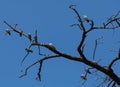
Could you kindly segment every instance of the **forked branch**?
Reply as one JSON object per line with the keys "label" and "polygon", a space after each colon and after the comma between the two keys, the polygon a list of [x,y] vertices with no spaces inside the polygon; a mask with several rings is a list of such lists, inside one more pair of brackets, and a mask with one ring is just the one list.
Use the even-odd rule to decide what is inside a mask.
{"label": "forked branch", "polygon": [[19,77],[19,78],[23,77],[27,75],[29,69],[39,63],[40,65],[38,71],[36,80],[37,79],[39,79],[41,82],[41,77],[40,73],[42,68],[42,65],[44,61],[52,58],[61,57],[58,55],[50,55],[52,56],[47,56],[43,58],[41,58],[29,66],[25,69],[25,73]]}
{"label": "forked branch", "polygon": [[[82,30],[82,36],[78,45],[77,50],[79,54],[79,56],[74,56],[60,51],[51,43],[43,43],[38,41],[38,36],[37,31],[36,29],[35,33],[33,37],[30,33],[26,34],[21,30],[17,30],[17,25],[13,26],[11,26],[8,22],[4,21],[5,24],[11,28],[9,29],[7,29],[6,32],[9,35],[11,35],[11,31],[15,32],[15,33],[19,34],[20,37],[22,37],[22,36],[26,38],[30,41],[30,45],[26,50],[27,53],[21,62],[21,67],[22,65],[22,64],[28,55],[34,51],[29,48],[36,46],[37,48],[38,46],[38,51],[40,58],[42,55],[42,58],[41,58],[30,65],[25,69],[25,73],[24,74],[20,76],[20,78],[27,75],[29,69],[37,64],[39,64],[38,72],[37,75],[36,79],[41,80],[41,75],[42,65],[44,61],[50,59],[54,58],[61,57],[74,61],[81,62],[93,68],[94,69],[96,69],[101,72],[110,77],[113,81],[109,82],[109,85],[113,84],[111,85],[116,86],[114,85],[119,84],[120,86],[120,79],[118,75],[114,73],[114,72],[111,68],[114,63],[118,60],[120,59],[120,49],[119,52],[118,57],[112,60],[112,61],[109,65],[105,67],[92,60],[89,60],[92,58],[87,58],[83,50],[84,50],[85,46],[85,42],[88,34],[89,33],[94,30],[102,29],[115,29],[120,27],[120,21],[119,12],[115,15],[111,16],[107,21],[100,26],[96,26],[94,23],[94,21],[90,19],[85,16],[82,18],[80,14],[78,12],[74,7],[72,4],[69,8],[73,10],[73,11],[77,16],[78,20],[78,24],[73,24],[79,26],[80,30],[81,32]],[[55,54],[53,55],[46,55],[48,54],[41,55],[40,51],[40,47],[44,48],[42,49],[47,49],[53,53]],[[86,69],[86,73],[84,77],[84,75],[81,76],[86,80],[88,72],[89,74],[92,72],[88,71],[91,69]],[[96,39],[96,44],[94,50],[93,56],[93,60],[95,58],[96,50],[98,43]],[[86,29],[84,22],[88,23],[90,26],[90,28],[88,29]]]}

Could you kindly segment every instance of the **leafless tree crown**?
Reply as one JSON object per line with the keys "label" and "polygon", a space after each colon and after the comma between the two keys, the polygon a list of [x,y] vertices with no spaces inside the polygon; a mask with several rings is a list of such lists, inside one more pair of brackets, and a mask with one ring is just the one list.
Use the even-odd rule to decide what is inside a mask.
{"label": "leafless tree crown", "polygon": [[[95,21],[91,19],[86,16],[84,16],[82,17],[77,10],[76,11],[75,5],[70,5],[69,8],[74,12],[77,17],[78,22],[77,24],[73,24],[70,26],[78,26],[80,30],[82,33],[82,37],[77,47],[77,51],[79,54],[79,56],[75,56],[65,53],[62,52],[58,50],[57,49],[54,45],[53,43],[43,43],[38,41],[38,37],[37,30],[35,30],[35,32],[33,36],[29,33],[24,33],[24,31],[20,30],[17,29],[17,24],[14,26],[12,26],[6,21],[3,22],[11,29],[6,29],[6,33],[9,35],[11,35],[11,32],[13,32],[17,33],[21,37],[27,38],[29,41],[29,47],[25,48],[26,54],[23,58],[21,62],[21,69],[22,71],[22,66],[25,60],[29,54],[33,52],[33,50],[31,50],[31,47],[37,46],[38,48],[38,52],[41,57],[44,57],[42,58],[41,58],[32,64],[27,67],[26,68],[24,74],[20,76],[20,78],[27,75],[28,70],[32,67],[37,64],[39,64],[38,72],[37,75],[36,79],[41,81],[41,75],[42,65],[45,60],[56,58],[62,57],[70,60],[79,62],[84,63],[84,64],[90,66],[83,69],[85,70],[85,74],[81,74],[81,78],[86,81],[87,79],[87,75],[93,74],[93,72],[99,71],[105,74],[106,75],[103,79],[103,82],[99,84],[99,86],[105,83],[107,83],[107,87],[114,87],[118,85],[120,85],[120,78],[115,72],[112,67],[115,63],[116,62],[120,59],[120,48],[118,48],[118,56],[117,54],[115,58],[106,66],[100,65],[98,61],[95,61],[95,56],[98,44],[98,41],[104,37],[96,38],[95,43],[95,45],[93,51],[93,58],[87,58],[84,52],[85,46],[86,37],[88,33],[90,33],[95,30],[110,30],[119,29],[120,27],[120,11],[119,11],[115,14],[108,18],[104,23],[99,26],[96,26],[94,22]],[[50,51],[54,53],[54,55],[42,54],[40,51],[41,46],[44,49],[48,49]],[[85,24],[86,23],[90,26],[89,29],[86,29]]]}

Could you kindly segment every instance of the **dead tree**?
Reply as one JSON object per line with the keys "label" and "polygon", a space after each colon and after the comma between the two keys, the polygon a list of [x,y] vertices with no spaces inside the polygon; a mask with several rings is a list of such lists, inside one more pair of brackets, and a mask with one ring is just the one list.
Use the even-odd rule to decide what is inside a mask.
{"label": "dead tree", "polygon": [[[81,17],[81,16],[77,10],[76,9],[74,5],[71,5],[69,8],[72,10],[77,17],[78,23],[70,26],[78,26],[80,30],[82,33],[82,37],[77,47],[77,51],[79,54],[79,56],[74,56],[67,53],[64,53],[58,50],[54,45],[55,44],[49,43],[43,43],[38,41],[37,29],[35,32],[34,36],[33,36],[29,33],[27,34],[22,31],[17,29],[17,25],[13,26],[11,25],[6,21],[3,22],[10,28],[6,30],[6,33],[9,35],[11,35],[11,32],[15,32],[15,33],[19,34],[20,37],[27,38],[29,41],[29,47],[25,49],[27,53],[24,57],[21,62],[21,69],[23,63],[29,54],[33,52],[33,50],[31,50],[31,47],[37,46],[38,48],[39,55],[43,57],[44,58],[41,58],[32,64],[30,66],[26,67],[24,74],[20,76],[20,78],[27,75],[29,69],[34,66],[34,65],[39,64],[39,66],[37,76],[36,80],[37,79],[41,81],[41,75],[42,65],[45,60],[56,58],[62,57],[67,59],[69,60],[76,61],[82,63],[90,67],[85,68],[85,74],[81,74],[81,78],[86,81],[87,80],[87,76],[88,74],[92,74],[91,70],[94,71],[99,71],[105,74],[106,75],[103,79],[103,82],[99,84],[99,86],[105,83],[107,83],[107,87],[114,87],[118,85],[120,85],[120,79],[119,75],[117,75],[113,69],[113,65],[118,61],[120,60],[120,48],[118,48],[118,56],[117,54],[115,58],[106,66],[100,65],[99,62],[95,61],[95,56],[98,44],[98,41],[104,37],[96,38],[95,43],[95,45],[93,51],[93,58],[87,58],[84,52],[85,46],[86,36],[93,31],[106,30],[110,30],[119,29],[120,27],[120,11],[117,12],[117,14],[115,14],[108,18],[104,23],[99,26],[96,26],[94,22],[95,21],[91,19],[86,16]],[[54,53],[54,55],[42,54],[40,53],[40,49],[41,47],[50,51]],[[90,26],[89,29],[86,29],[85,24],[83,23],[87,23]]]}

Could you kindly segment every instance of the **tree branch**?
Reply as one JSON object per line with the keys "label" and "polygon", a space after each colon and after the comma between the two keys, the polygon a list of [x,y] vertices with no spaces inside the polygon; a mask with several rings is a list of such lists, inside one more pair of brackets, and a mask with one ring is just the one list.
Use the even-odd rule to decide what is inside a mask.
{"label": "tree branch", "polygon": [[82,37],[82,38],[79,45],[78,46],[77,51],[78,49],[78,52],[83,59],[86,59],[85,55],[83,54],[82,49],[81,49],[86,38],[86,31],[82,20],[79,13],[77,11],[73,6],[74,5],[70,5],[70,7],[68,8],[72,9],[77,16],[78,17],[78,21],[80,25],[80,29],[83,30]]}
{"label": "tree branch", "polygon": [[111,87],[109,86],[115,81],[111,80],[108,85],[107,87]]}
{"label": "tree branch", "polygon": [[103,37],[99,38],[95,40],[95,45],[93,53],[93,61],[95,58],[95,56],[98,44],[98,40],[102,39]]}
{"label": "tree branch", "polygon": [[[91,27],[87,30],[86,30],[85,26],[83,22],[84,22],[80,16],[80,15],[75,8],[72,7],[74,6],[70,6],[70,7],[74,12],[77,15],[79,24],[80,26],[81,31],[82,29],[82,38],[79,44],[78,45],[77,51],[79,52],[80,56],[80,57],[73,56],[59,51],[59,50],[56,49],[52,43],[45,44],[40,42],[38,42],[37,34],[37,30],[35,33],[34,38],[33,40],[32,37],[30,33],[26,34],[25,34],[22,32],[16,29],[16,25],[15,27],[13,27],[5,21],[3,22],[12,29],[12,31],[13,31],[17,33],[21,36],[23,36],[29,40],[30,42],[30,47],[34,46],[47,48],[49,50],[55,54],[55,55],[50,56],[46,56],[41,59],[40,59],[29,66],[25,69],[25,73],[24,74],[20,76],[20,78],[27,75],[28,70],[35,65],[39,63],[40,65],[38,71],[37,76],[36,80],[37,79],[41,80],[41,75],[40,75],[42,67],[42,65],[43,61],[49,59],[59,57],[63,57],[67,59],[79,62],[81,62],[100,71],[108,76],[113,80],[114,80],[115,84],[116,84],[116,83],[120,85],[120,78],[110,69],[112,66],[114,62],[118,60],[117,58],[112,61],[109,65],[110,66],[105,67],[101,65],[96,62],[89,60],[91,58],[86,58],[86,57],[83,52],[84,42],[85,42],[87,33],[89,33],[91,31],[97,29],[95,30],[102,29],[112,29],[119,28],[120,18],[118,17],[119,13],[116,15],[111,17],[111,20],[109,17],[109,20],[101,26],[99,26],[95,27],[94,23],[91,19],[91,23],[89,19],[89,22],[87,21],[89,24],[90,22]],[[21,63],[22,64],[25,59],[29,53],[29,52],[33,52],[31,51],[33,50],[27,49],[26,50],[28,53],[23,59]],[[111,28],[111,24],[114,22],[118,23],[117,24],[112,26]],[[11,33],[12,32],[7,30],[6,32],[10,35]],[[120,51],[118,57],[119,59],[120,57]],[[96,46],[94,50],[95,51],[96,51]],[[38,53],[40,50],[41,49],[38,49]],[[93,59],[95,54],[95,53],[93,55]]]}
{"label": "tree branch", "polygon": [[33,45],[44,47],[48,49],[54,53],[66,58],[72,60],[81,62],[79,61],[84,61],[79,57],[78,57],[66,54],[67,53],[63,53],[59,51],[54,47],[48,44],[35,43],[30,44]]}
{"label": "tree branch", "polygon": [[120,60],[120,49],[119,47],[118,56],[111,61],[109,65],[110,70],[112,66],[116,61]]}
{"label": "tree branch", "polygon": [[57,55],[53,55],[51,56],[47,56],[38,60],[29,66],[25,69],[25,73],[18,78],[21,78],[27,75],[29,69],[35,65],[39,63],[40,63],[40,68],[39,66],[38,75],[37,73],[38,77],[35,79],[37,79],[41,80],[40,71],[41,73],[42,65],[43,61],[53,58],[60,57],[62,56]]}
{"label": "tree branch", "polygon": [[77,49],[81,57],[86,60],[86,58],[84,54],[83,53],[82,49],[84,42],[86,38],[86,32],[83,32],[81,42],[80,40],[80,44],[79,44]]}
{"label": "tree branch", "polygon": [[86,31],[82,20],[80,15],[76,9],[75,8],[74,9],[75,5],[70,5],[69,8],[73,10],[77,16],[78,18],[78,22],[80,23],[81,29],[85,32]]}

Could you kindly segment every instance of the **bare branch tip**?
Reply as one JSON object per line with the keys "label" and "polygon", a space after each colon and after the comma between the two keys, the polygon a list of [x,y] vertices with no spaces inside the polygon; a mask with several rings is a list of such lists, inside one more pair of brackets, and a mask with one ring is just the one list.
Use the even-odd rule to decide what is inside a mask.
{"label": "bare branch tip", "polygon": [[77,6],[73,4],[68,7],[71,9],[72,9]]}

